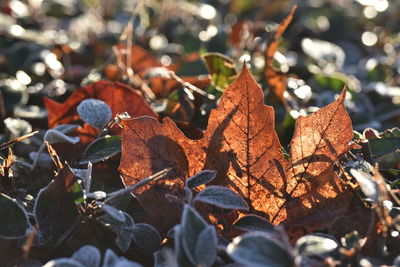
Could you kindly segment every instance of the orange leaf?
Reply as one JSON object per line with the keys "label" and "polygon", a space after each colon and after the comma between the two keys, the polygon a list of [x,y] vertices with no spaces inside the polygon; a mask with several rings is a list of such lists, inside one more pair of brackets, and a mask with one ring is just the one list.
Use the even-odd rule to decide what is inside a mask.
{"label": "orange leaf", "polygon": [[274,55],[278,49],[279,40],[292,20],[297,7],[296,5],[292,7],[291,11],[287,17],[283,20],[276,30],[271,39],[265,51],[265,64],[264,75],[265,79],[272,91],[282,102],[287,107],[287,102],[283,94],[286,92],[286,79],[287,81],[286,75],[282,73],[275,70],[273,66]]}
{"label": "orange leaf", "polygon": [[[289,162],[284,157],[280,143],[274,128],[274,108],[264,105],[262,91],[245,66],[237,80],[224,91],[217,108],[211,112],[209,122],[203,138],[198,140],[188,140],[170,119],[165,118],[162,125],[154,119],[145,117],[123,121],[122,156],[119,170],[126,185],[134,184],[142,178],[168,167],[172,168],[169,181],[160,181],[157,188],[182,188],[185,179],[204,169],[217,170],[217,176],[212,183],[229,187],[240,194],[248,203],[252,212],[268,217],[275,224],[282,223],[299,222],[305,215],[310,215],[322,206],[318,203],[326,203],[335,198],[343,196],[342,207],[347,208],[349,198],[345,189],[335,177],[333,170],[333,164],[339,157],[350,149],[349,143],[353,134],[351,123],[344,106],[345,89],[338,100],[307,117],[298,119],[295,132],[291,145],[291,153]],[[142,189],[138,196],[141,201],[141,194],[149,194],[153,189],[149,186]],[[165,210],[170,209],[166,199],[163,205]],[[147,201],[144,205],[153,205]],[[158,221],[151,221],[157,226]],[[328,219],[324,223],[331,223]],[[158,218],[154,213],[153,218]],[[149,209],[150,214],[154,211]]]}
{"label": "orange leaf", "polygon": [[[59,103],[46,97],[43,100],[48,113],[48,124],[50,129],[60,124],[66,124],[79,122],[80,118],[76,110],[77,107],[82,100],[90,98],[100,99],[110,106],[113,116],[123,112],[128,112],[131,117],[145,116],[145,115],[157,118],[158,116],[145,102],[140,94],[132,88],[117,82],[101,81],[91,84],[79,89],[75,90],[67,100],[63,103]],[[87,124],[85,124],[76,131],[80,135],[82,143],[86,143],[90,141],[97,135],[98,131],[97,129]],[[121,130],[118,126],[114,126],[111,131],[112,134],[120,134]]]}

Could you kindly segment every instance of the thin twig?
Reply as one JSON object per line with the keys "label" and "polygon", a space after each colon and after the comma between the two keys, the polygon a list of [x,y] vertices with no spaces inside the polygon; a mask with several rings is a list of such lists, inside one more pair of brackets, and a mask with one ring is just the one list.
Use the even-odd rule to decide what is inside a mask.
{"label": "thin twig", "polygon": [[118,50],[116,46],[114,46],[113,51],[117,60],[117,64],[121,69],[125,71],[130,82],[136,87],[140,89],[144,96],[146,100],[150,102],[151,103],[155,102],[156,97],[154,93],[151,89],[138,75],[133,72],[132,68],[130,68],[120,60],[121,54],[119,50]]}
{"label": "thin twig", "polygon": [[18,137],[12,140],[7,142],[0,145],[0,150],[2,150],[14,144],[15,143],[28,138],[38,133],[38,131],[34,131],[36,132],[32,132],[28,134],[24,135],[20,137]]}
{"label": "thin twig", "polygon": [[184,80],[177,75],[176,74],[176,73],[171,70],[164,68],[167,71],[171,78],[175,80],[183,86],[201,95],[206,97],[211,100],[215,100],[216,98],[214,95],[210,94],[194,85]]}
{"label": "thin twig", "polygon": [[156,181],[160,179],[165,177],[167,173],[171,170],[171,168],[167,168],[163,170],[143,179],[137,183],[133,185],[127,187],[111,193],[107,195],[106,199],[104,203],[108,202],[112,199],[124,194],[131,193],[135,191],[139,188],[147,184],[152,181]]}

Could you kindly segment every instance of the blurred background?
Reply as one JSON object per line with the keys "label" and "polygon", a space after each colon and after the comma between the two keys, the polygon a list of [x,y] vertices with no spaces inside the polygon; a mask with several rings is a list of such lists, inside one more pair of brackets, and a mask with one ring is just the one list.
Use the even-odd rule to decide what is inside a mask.
{"label": "blurred background", "polygon": [[[163,66],[173,69],[179,77],[205,75],[209,73],[201,56],[208,52],[218,52],[230,57],[239,72],[245,59],[249,64],[252,72],[265,91],[265,102],[275,106],[277,121],[277,129],[284,144],[290,139],[294,121],[299,115],[307,114],[333,101],[346,83],[349,89],[347,105],[355,130],[361,131],[369,127],[381,130],[400,125],[400,0],[305,0],[299,1],[265,0],[261,1],[227,0],[194,1],[166,0],[1,0],[0,8],[0,115],[5,122],[0,122],[0,130],[17,136],[38,128],[47,128],[47,114],[42,102],[44,95],[62,102],[74,90],[91,82],[103,79],[118,80],[129,84],[129,77],[119,70],[117,50],[115,45],[126,42],[140,46],[146,50],[149,56],[154,57]],[[264,52],[274,31],[295,4],[299,6],[292,21],[280,42],[280,46],[274,57],[274,68],[287,76],[287,93],[290,109],[273,99],[263,76],[265,62]],[[215,106],[215,102],[197,104],[193,97],[186,95],[184,88],[176,88],[156,97],[162,102],[153,105],[159,113],[174,117],[169,109],[172,103],[180,102],[186,109],[186,114],[178,119],[189,122],[200,128],[205,128],[209,110]],[[203,85],[204,90],[218,97],[221,93]],[[158,74],[149,72],[141,78],[146,82],[149,76]]]}

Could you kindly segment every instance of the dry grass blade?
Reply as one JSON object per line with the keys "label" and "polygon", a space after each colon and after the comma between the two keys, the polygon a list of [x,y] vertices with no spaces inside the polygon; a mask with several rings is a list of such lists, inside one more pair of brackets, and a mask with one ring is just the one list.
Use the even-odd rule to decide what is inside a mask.
{"label": "dry grass blade", "polygon": [[14,144],[15,143],[28,138],[38,133],[38,131],[34,131],[34,132],[24,135],[20,137],[18,137],[12,140],[7,142],[0,145],[0,150],[2,150]]}

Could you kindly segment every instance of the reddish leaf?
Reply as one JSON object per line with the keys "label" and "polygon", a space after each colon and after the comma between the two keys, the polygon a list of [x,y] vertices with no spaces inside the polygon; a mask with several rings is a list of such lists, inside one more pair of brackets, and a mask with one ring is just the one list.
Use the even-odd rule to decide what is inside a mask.
{"label": "reddish leaf", "polygon": [[234,47],[238,48],[241,46],[244,37],[249,34],[249,24],[248,22],[243,20],[239,20],[233,25],[232,25],[230,34],[229,38],[230,44]]}
{"label": "reddish leaf", "polygon": [[[217,108],[211,112],[208,126],[201,140],[188,140],[170,119],[165,118],[162,125],[154,119],[146,117],[123,121],[122,154],[120,170],[126,185],[134,184],[142,178],[168,167],[173,167],[168,181],[160,182],[159,187],[182,186],[185,179],[204,169],[217,170],[217,176],[211,183],[226,186],[237,192],[247,201],[251,211],[270,218],[273,223],[301,222],[305,216],[311,216],[334,198],[341,199],[342,212],[347,209],[351,196],[334,176],[333,165],[339,157],[350,149],[349,143],[353,136],[351,122],[344,108],[345,89],[338,100],[307,117],[298,119],[295,132],[291,145],[290,161],[285,160],[274,126],[274,108],[264,105],[262,90],[245,67],[238,79],[224,91]],[[141,200],[141,194],[149,194],[150,186],[140,191],[138,196]],[[320,224],[332,223],[326,213],[324,219]],[[168,210],[168,201],[163,204]],[[144,201],[144,206],[153,204]],[[154,211],[149,208],[149,214]]]}
{"label": "reddish leaf", "polygon": [[[68,99],[63,103],[59,103],[46,97],[43,101],[48,112],[48,124],[50,129],[60,124],[67,124],[81,121],[76,109],[80,102],[85,99],[91,98],[100,99],[110,106],[113,115],[127,111],[131,117],[148,116],[157,118],[158,116],[144,101],[141,95],[132,88],[117,82],[99,81],[74,91]],[[97,129],[87,124],[82,125],[84,126],[75,131],[80,135],[82,143],[86,143],[92,140],[98,133]],[[120,134],[121,130],[118,126],[114,126],[111,131],[112,134]]]}
{"label": "reddish leaf", "polygon": [[265,79],[273,93],[287,106],[287,102],[283,94],[286,92],[286,75],[282,73],[275,70],[273,66],[274,55],[278,49],[279,40],[292,20],[295,11],[297,7],[296,5],[292,7],[291,11],[287,17],[283,20],[276,30],[271,39],[265,51],[265,64],[264,75]]}

